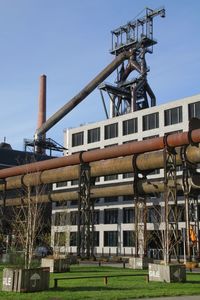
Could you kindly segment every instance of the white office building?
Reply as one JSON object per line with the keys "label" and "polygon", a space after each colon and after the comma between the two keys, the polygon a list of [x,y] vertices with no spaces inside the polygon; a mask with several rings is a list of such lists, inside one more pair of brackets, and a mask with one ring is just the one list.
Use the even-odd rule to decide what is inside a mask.
{"label": "white office building", "polygon": [[[165,135],[166,134],[184,131],[188,131],[188,122],[192,117],[196,117],[200,118],[200,94],[197,95],[129,113],[116,117],[107,119],[96,123],[83,125],[76,128],[66,129],[64,133],[64,146],[69,151],[64,155],[69,155],[77,152],[103,148],[130,142],[142,140]],[[95,240],[95,253],[99,255],[130,255],[134,254],[134,204],[133,197],[129,196],[120,197],[111,197],[95,199],[95,216],[94,220]],[[58,203],[53,207],[52,216],[52,245],[59,248],[61,252],[68,251],[75,254],[77,250],[77,201],[69,201],[66,203]],[[115,184],[129,181],[133,183],[133,176],[131,173],[106,176],[96,179],[96,186],[104,184]],[[148,199],[147,204],[147,230],[154,230],[154,227],[151,206],[152,199]],[[58,184],[54,184],[54,189],[74,189],[78,184],[77,180]],[[148,176],[148,178],[163,178],[163,170],[157,170]],[[149,241],[149,250],[155,246]],[[70,218],[64,217],[66,212],[70,213]],[[184,216],[181,216],[179,221],[184,223]]]}

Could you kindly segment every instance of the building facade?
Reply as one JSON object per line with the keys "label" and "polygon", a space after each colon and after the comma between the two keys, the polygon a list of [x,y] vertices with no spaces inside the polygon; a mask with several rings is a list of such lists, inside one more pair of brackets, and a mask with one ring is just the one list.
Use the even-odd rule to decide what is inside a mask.
{"label": "building facade", "polygon": [[[96,123],[83,125],[79,127],[65,130],[64,135],[64,147],[68,149],[68,155],[82,151],[86,151],[103,148],[126,143],[143,140],[168,134],[177,132],[188,131],[188,124],[190,119],[194,117],[200,118],[200,94],[194,96],[174,101],[161,105],[140,110],[102,121]],[[114,197],[100,198],[95,200],[94,218],[94,234],[95,255],[133,255],[135,252],[134,229],[135,231],[135,214],[133,196],[122,196],[120,197]],[[78,212],[77,205],[77,201],[69,201],[65,203],[55,204],[52,211],[52,246],[57,247],[62,252],[67,251],[75,254],[77,250],[77,218]],[[113,189],[115,184],[125,182],[133,182],[133,173],[111,175],[97,178],[95,184],[96,186],[100,185],[113,184]],[[155,222],[158,212],[151,205],[157,201],[162,202],[162,195],[159,199],[147,198],[147,232],[155,231]],[[54,189],[59,190],[64,188],[69,190],[78,187],[78,180],[67,182],[63,182],[54,184]],[[163,169],[152,172],[148,177],[149,179],[164,178]],[[180,210],[179,223],[179,229],[185,227],[184,216]],[[156,247],[149,237],[148,250],[151,255]],[[179,196],[180,207],[184,205],[183,199]]]}

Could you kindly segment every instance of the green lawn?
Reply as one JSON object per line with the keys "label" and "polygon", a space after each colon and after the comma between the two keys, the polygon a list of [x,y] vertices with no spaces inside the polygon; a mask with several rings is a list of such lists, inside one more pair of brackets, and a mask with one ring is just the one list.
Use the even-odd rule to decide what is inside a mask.
{"label": "green lawn", "polygon": [[[108,286],[104,285],[103,278],[95,278],[74,280],[72,279],[64,281],[59,281],[57,290],[53,288],[54,283],[53,278],[56,277],[72,277],[81,276],[110,275],[133,274],[145,274],[147,271],[138,271],[127,269],[108,267],[100,267],[72,266],[70,273],[54,274],[51,275],[50,289],[44,292],[26,293],[28,294],[9,292],[0,292],[0,299],[4,300],[8,299],[45,300],[61,300],[68,299],[72,300],[89,299],[113,300],[126,299],[131,299],[145,297],[173,296],[180,295],[200,295],[200,274],[191,273],[187,275],[187,283],[175,283],[171,284],[167,283],[145,282],[145,276],[128,277],[118,277],[108,278]],[[0,286],[2,283],[2,271],[3,267],[1,265],[0,270]]]}

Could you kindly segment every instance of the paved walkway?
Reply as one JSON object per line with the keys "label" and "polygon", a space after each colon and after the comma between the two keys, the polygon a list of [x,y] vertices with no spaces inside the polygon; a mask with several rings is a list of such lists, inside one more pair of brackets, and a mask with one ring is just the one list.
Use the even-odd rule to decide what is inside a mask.
{"label": "paved walkway", "polygon": [[185,296],[169,297],[164,297],[150,298],[146,298],[134,299],[137,300],[200,300],[200,295],[196,296]]}

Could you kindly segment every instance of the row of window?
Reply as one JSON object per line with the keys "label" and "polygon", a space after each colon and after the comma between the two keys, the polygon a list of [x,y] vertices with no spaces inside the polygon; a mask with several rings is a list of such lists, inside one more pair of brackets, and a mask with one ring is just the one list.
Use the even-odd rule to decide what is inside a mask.
{"label": "row of window", "polygon": [[[118,197],[114,196],[109,196],[111,197],[104,197],[101,201],[105,201],[103,202],[106,203],[111,203],[118,202]],[[124,196],[123,197],[123,201],[126,202],[133,202],[133,196],[131,195],[126,195]],[[69,201],[63,201],[61,202],[55,202],[56,206],[56,207],[63,206],[67,206],[68,203],[69,205]],[[74,207],[73,208],[78,206],[78,200],[72,200],[74,201],[70,201],[70,207]],[[96,198],[95,200],[95,204],[99,203],[100,201],[100,198]],[[100,202],[102,203],[104,203],[102,202]]]}
{"label": "row of window", "polygon": [[[118,247],[119,235],[118,231],[104,231],[104,247]],[[134,247],[135,245],[135,232],[131,231],[123,231],[123,247]],[[77,246],[77,232],[70,232],[70,246]],[[95,247],[98,247],[99,245],[99,232],[95,230],[94,235],[93,242]]]}
{"label": "row of window", "polygon": [[[56,226],[63,226],[71,224],[72,225],[78,225],[78,211],[71,211],[70,214],[66,212],[57,212],[53,214],[53,218],[52,223]],[[117,224],[118,222],[119,214],[119,210],[117,209],[105,209],[104,212],[104,224]],[[134,209],[132,208],[124,208],[123,211],[123,223],[133,223],[134,221]],[[90,217],[93,218],[93,223],[96,224],[100,224],[100,210],[95,210],[93,216]],[[80,222],[81,224],[85,221],[80,217]]]}
{"label": "row of window", "polygon": [[[121,239],[120,232],[118,231],[104,231],[103,234],[103,244],[101,244],[101,247],[118,247],[121,242],[123,247],[135,247],[135,231],[131,230],[124,230],[122,234],[122,242]],[[77,246],[78,238],[78,233],[76,232],[70,232],[70,236],[65,232],[55,232],[54,239],[54,246],[65,247],[69,243],[70,246]],[[147,246],[149,249],[162,248],[162,231],[154,230],[147,230],[146,232]],[[99,247],[100,245],[100,232],[95,230],[91,236],[92,242],[95,247]],[[180,234],[180,230],[179,229],[178,235]]]}
{"label": "row of window", "polygon": [[[182,105],[174,108],[168,109],[164,111],[164,125],[166,126],[175,124],[183,122]],[[159,113],[155,112],[144,116],[142,120],[143,131],[159,128]],[[123,135],[133,134],[138,132],[138,118],[133,118],[128,120],[123,121],[122,125],[122,129]],[[113,138],[118,137],[118,123],[112,123],[114,124],[104,125],[104,136],[105,140]],[[87,143],[92,143],[100,141],[101,137],[100,127],[91,129],[87,131]],[[194,117],[200,118],[200,101],[188,105],[188,118],[189,120]],[[78,146],[84,144],[84,132],[83,131],[76,133],[72,134],[72,147]]]}
{"label": "row of window", "polygon": [[[59,212],[55,213],[54,218],[53,224],[56,226],[64,226],[68,224],[74,225],[78,225],[78,213],[77,211],[73,211],[69,214],[64,212]],[[113,209],[106,209],[102,211],[103,215],[103,220],[104,224],[118,224],[119,220],[119,210],[120,209],[117,208]],[[160,206],[155,206],[153,207],[148,207],[147,210],[147,223],[160,223],[162,214]],[[123,222],[121,223],[134,223],[135,221],[135,209],[133,208],[127,207],[129,208],[123,208],[123,216],[122,214]],[[184,212],[184,206],[182,205],[178,205],[176,213],[178,213],[178,221],[180,222],[185,221]],[[93,223],[96,224],[100,224],[100,210],[95,210],[93,216]],[[169,217],[169,222],[175,222],[175,210],[174,206],[170,206]],[[80,216],[80,223],[82,224],[84,221],[83,222]]]}

